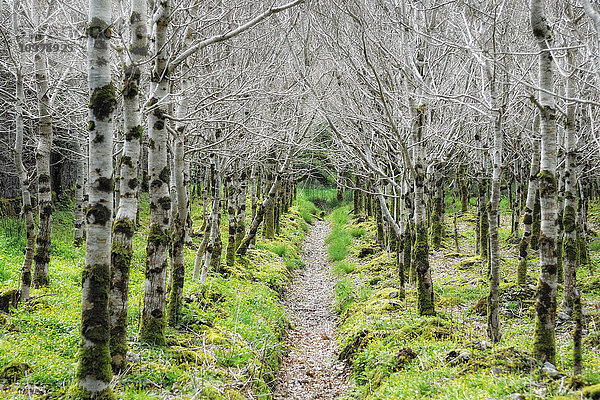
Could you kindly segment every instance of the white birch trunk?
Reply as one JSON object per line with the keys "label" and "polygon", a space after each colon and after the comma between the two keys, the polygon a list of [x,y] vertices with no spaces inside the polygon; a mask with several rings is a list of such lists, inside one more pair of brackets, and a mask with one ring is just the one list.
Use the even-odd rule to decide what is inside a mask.
{"label": "white birch trunk", "polygon": [[170,174],[167,155],[167,133],[165,116],[169,92],[169,82],[167,74],[167,53],[168,29],[170,14],[170,2],[167,0],[156,3],[157,8],[154,18],[154,39],[153,54],[155,60],[151,78],[150,91],[153,95],[149,103],[152,108],[148,117],[149,143],[149,176],[150,228],[148,238],[144,292],[144,300],[140,333],[140,340],[145,343],[153,343],[159,345],[165,345],[165,319],[166,289],[168,265],[168,251],[170,240],[170,219],[171,199],[169,193]]}
{"label": "white birch trunk", "polygon": [[[19,292],[19,301],[25,302],[30,298],[31,279],[31,269],[33,262],[35,247],[35,227],[31,199],[31,194],[29,188],[30,183],[27,171],[23,163],[23,140],[24,130],[23,111],[25,103],[25,99],[23,81],[23,75],[21,63],[21,54],[17,49],[16,83],[15,124],[15,134],[14,159],[22,196],[22,214],[25,220],[27,241],[24,258],[21,270],[21,280]],[[16,0],[13,5],[13,17],[14,33],[19,31],[18,21],[19,9],[19,1]]]}
{"label": "white birch trunk", "polygon": [[88,80],[90,92],[89,121],[89,206],[86,215],[88,229],[87,234],[85,264],[82,276],[82,313],[81,332],[82,338],[79,350],[79,361],[77,371],[77,383],[72,389],[72,398],[82,399],[95,398],[109,399],[114,397],[109,385],[112,377],[109,342],[109,319],[108,308],[110,281],[111,235],[113,204],[113,164],[112,152],[113,116],[116,103],[115,88],[111,81],[110,64],[105,61],[110,59],[111,17],[111,0],[90,0],[87,32],[88,66]]}
{"label": "white birch trunk", "polygon": [[120,198],[113,229],[113,240],[111,260],[111,285],[109,310],[110,316],[111,350],[112,365],[115,372],[122,370],[126,367],[127,340],[127,314],[130,265],[133,252],[132,245],[138,211],[140,182],[139,177],[142,137],[143,133],[140,100],[141,63],[147,55],[146,0],[134,0],[131,5],[129,57],[124,65],[123,100],[123,114],[125,134],[125,140],[122,151],[119,185]]}
{"label": "white birch trunk", "polygon": [[556,181],[555,177],[556,169],[556,114],[553,95],[553,60],[549,45],[551,38],[551,33],[544,15],[544,0],[531,0],[530,7],[531,27],[540,51],[539,58],[539,84],[540,88],[539,101],[541,109],[541,142],[540,181],[541,215],[540,250],[540,274],[536,296],[536,313],[534,335],[533,354],[537,359],[555,363],[556,348],[555,339],[555,327],[557,276],[556,239],[557,235]]}
{"label": "white birch trunk", "polygon": [[[188,198],[186,177],[185,148],[184,150],[186,124],[180,121],[176,126],[173,147],[173,158],[175,189],[176,211],[173,223],[172,264],[171,287],[168,311],[168,318],[170,326],[175,326],[183,298],[183,293],[185,274],[184,249],[186,234],[186,225],[188,214]],[[186,117],[188,106],[187,94],[189,90],[188,71],[187,64],[184,64],[181,87],[182,95],[179,100],[176,112],[177,119],[183,120]],[[191,43],[191,29],[187,29],[186,34],[186,43]]]}
{"label": "white birch trunk", "polygon": [[[37,88],[38,112],[39,116],[38,125],[38,143],[36,153],[36,163],[38,182],[38,232],[34,260],[33,287],[49,286],[49,269],[53,206],[50,177],[50,158],[52,147],[53,134],[52,121],[50,113],[50,102],[48,80],[47,58],[44,51],[39,51],[34,54],[34,65]],[[43,6],[34,0],[32,11],[33,21],[36,26],[40,28],[40,14]],[[43,33],[37,33],[36,38],[37,43],[42,43],[44,39]]]}
{"label": "white birch trunk", "polygon": [[492,160],[493,164],[490,202],[488,210],[489,224],[489,242],[490,262],[489,291],[487,301],[487,334],[491,341],[495,343],[499,342],[501,338],[499,312],[499,283],[500,261],[499,230],[499,214],[502,166],[503,148],[502,115],[498,103],[492,67],[489,64],[485,66],[487,71],[491,107],[490,114],[490,120],[494,134],[494,143]]}

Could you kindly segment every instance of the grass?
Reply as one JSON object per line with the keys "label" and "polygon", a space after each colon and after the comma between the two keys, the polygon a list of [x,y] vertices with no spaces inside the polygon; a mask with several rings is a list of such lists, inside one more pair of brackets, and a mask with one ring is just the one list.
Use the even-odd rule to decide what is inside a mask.
{"label": "grass", "polygon": [[349,232],[344,228],[349,218],[349,206],[344,206],[336,209],[330,214],[329,218],[332,224],[332,230],[326,240],[328,247],[327,251],[330,259],[334,261],[339,261],[344,259],[348,253],[348,247],[352,242],[352,237]]}
{"label": "grass", "polygon": [[[394,253],[388,255],[377,247],[374,254],[359,258],[360,249],[372,247],[376,237],[376,225],[371,218],[364,222],[347,215],[348,209],[340,208],[333,211],[330,217],[335,232],[328,240],[330,251],[345,257],[333,262],[332,269],[339,276],[335,288],[336,310],[340,315],[338,339],[340,356],[350,363],[352,372],[352,388],[345,399],[412,399],[419,398],[451,400],[508,398],[512,393],[521,393],[528,399],[537,398],[533,392],[545,388],[544,398],[556,398],[569,393],[564,384],[543,378],[536,367],[530,371],[518,370],[502,352],[507,349],[526,356],[531,350],[533,303],[502,299],[501,328],[504,336],[499,344],[481,349],[476,347],[478,343],[489,342],[485,331],[486,319],[473,313],[473,306],[488,293],[483,264],[477,263],[466,269],[458,270],[460,261],[474,255],[475,240],[474,225],[467,214],[459,218],[461,256],[453,255],[454,239],[450,237],[448,249],[430,255],[437,317],[424,317],[417,315],[415,286],[407,285],[405,297],[399,296]],[[505,210],[500,231],[502,260],[501,275],[501,291],[512,291],[518,262],[518,247],[504,240],[509,237],[510,210]],[[584,342],[584,369],[582,377],[588,385],[600,383],[600,343],[593,332]],[[566,326],[558,331],[557,369],[568,375],[572,369],[570,327]],[[591,332],[600,325],[600,292],[590,288],[584,295]],[[451,365],[449,357],[452,351],[466,351],[479,363]],[[530,252],[529,273],[533,283],[537,280],[538,260],[535,252]],[[589,287],[594,284],[587,268],[578,270],[578,280]],[[592,262],[600,262],[600,246],[591,241],[590,248]],[[493,374],[490,368],[497,365],[503,373]],[[415,353],[414,357],[404,357],[408,348]],[[572,392],[570,398],[579,398],[578,392]],[[339,253],[335,246],[345,249]],[[476,366],[467,370],[467,364]],[[344,231],[351,241],[347,242]]]}
{"label": "grass", "polygon": [[[185,300],[179,326],[167,329],[169,347],[143,346],[137,341],[140,313],[143,301],[146,238],[148,230],[148,199],[143,195],[140,212],[140,227],[134,237],[134,251],[131,269],[128,320],[128,338],[131,350],[140,357],[140,362],[131,364],[131,369],[125,374],[115,378],[115,391],[121,399],[191,398],[195,395],[201,398],[240,398],[269,395],[284,348],[283,339],[289,323],[285,315],[281,295],[291,280],[291,271],[304,266],[299,256],[299,247],[307,228],[298,203],[281,220],[281,235],[270,241],[257,236],[257,246],[225,274],[211,273],[203,285],[191,281],[191,269],[195,256],[195,249],[186,246],[184,254],[186,266]],[[73,381],[80,336],[81,273],[84,263],[85,249],[73,247],[73,209],[68,205],[54,213],[50,274],[50,287],[31,291],[35,300],[29,307],[21,307],[0,319],[0,368],[14,361],[26,363],[32,368],[26,377],[12,386],[0,384],[0,397],[18,399],[29,398],[24,387],[26,383],[40,387],[50,398],[64,398],[65,391]],[[19,232],[16,219],[2,219],[0,223],[0,289],[18,286],[25,242],[23,229]],[[192,202],[192,218],[195,232],[200,230],[202,210],[200,204]],[[224,216],[221,227],[222,237],[226,238],[227,220]],[[198,244],[201,238],[194,238],[194,245]],[[312,209],[306,201],[305,207]]]}
{"label": "grass", "polygon": [[353,272],[356,266],[352,263],[345,260],[341,260],[333,263],[332,268],[333,266],[333,271],[338,275],[348,274],[349,273]]}

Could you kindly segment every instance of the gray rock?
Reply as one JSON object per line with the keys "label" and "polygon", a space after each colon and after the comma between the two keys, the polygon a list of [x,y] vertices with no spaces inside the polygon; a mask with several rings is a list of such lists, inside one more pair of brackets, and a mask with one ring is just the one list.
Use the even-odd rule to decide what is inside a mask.
{"label": "gray rock", "polygon": [[561,321],[567,321],[571,318],[570,317],[567,313],[560,311],[557,315],[557,319]]}
{"label": "gray rock", "polygon": [[512,400],[524,400],[525,398],[525,396],[523,394],[519,393],[514,393],[510,395],[509,394],[509,399]]}
{"label": "gray rock", "polygon": [[548,362],[545,362],[541,370],[542,373],[553,379],[558,379],[561,375],[560,373],[554,365]]}
{"label": "gray rock", "polygon": [[136,363],[140,362],[141,359],[139,355],[131,351],[128,351],[126,354],[126,361],[132,363]]}

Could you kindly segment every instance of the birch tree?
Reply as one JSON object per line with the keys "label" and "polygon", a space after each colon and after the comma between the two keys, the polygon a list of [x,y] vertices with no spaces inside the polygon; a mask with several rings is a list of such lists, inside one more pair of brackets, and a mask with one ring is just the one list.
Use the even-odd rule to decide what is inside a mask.
{"label": "birch tree", "polygon": [[89,138],[90,168],[89,207],[86,214],[88,228],[85,263],[82,278],[81,342],[79,348],[78,362],[75,385],[70,390],[69,397],[73,399],[115,399],[110,384],[112,378],[110,348],[109,316],[108,309],[110,282],[111,244],[113,175],[112,146],[113,115],[116,104],[115,88],[111,80],[110,65],[110,41],[112,34],[111,0],[90,0],[87,31],[89,103]]}
{"label": "birch tree", "polygon": [[142,63],[147,55],[146,0],[132,0],[129,22],[130,43],[125,64],[123,68],[123,114],[125,137],[120,164],[119,193],[120,199],[113,227],[111,257],[111,284],[109,310],[110,314],[111,353],[113,369],[116,371],[124,369],[126,365],[127,341],[127,315],[130,265],[133,252],[132,245],[138,211],[140,182],[138,182],[143,131],[140,98],[140,86],[143,68]]}
{"label": "birch tree", "polygon": [[551,33],[545,15],[545,0],[531,0],[530,9],[531,27],[539,48],[539,105],[541,116],[541,155],[539,179],[541,203],[540,260],[540,275],[536,295],[536,308],[533,353],[536,358],[554,363],[556,354],[555,326],[557,278],[556,239],[557,232],[556,221],[557,216],[556,199],[556,112],[553,94],[554,85],[553,80],[553,57],[550,49]]}
{"label": "birch tree", "polygon": [[[53,204],[50,177],[50,159],[53,137],[52,119],[50,105],[50,90],[48,82],[48,75],[47,58],[44,50],[34,53],[34,64],[37,88],[38,110],[38,143],[36,153],[37,183],[38,189],[38,229],[34,259],[33,282],[34,287],[49,286],[49,270]],[[35,37],[36,42],[41,48],[44,38],[41,12],[43,8],[41,2],[35,0],[32,7],[32,17],[34,25],[38,27]]]}

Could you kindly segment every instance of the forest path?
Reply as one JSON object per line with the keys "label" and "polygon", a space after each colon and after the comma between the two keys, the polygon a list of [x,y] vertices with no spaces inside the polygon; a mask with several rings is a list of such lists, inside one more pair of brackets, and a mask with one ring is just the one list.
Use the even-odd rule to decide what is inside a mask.
{"label": "forest path", "polygon": [[302,258],[306,265],[304,269],[300,270],[287,294],[285,302],[287,313],[294,327],[287,332],[286,344],[291,351],[282,359],[281,368],[276,377],[277,384],[274,394],[274,399],[335,399],[347,390],[349,373],[344,363],[338,360],[336,338],[337,316],[333,310],[335,281],[328,262],[325,241],[330,229],[327,221],[317,221],[309,233],[303,244]]}

